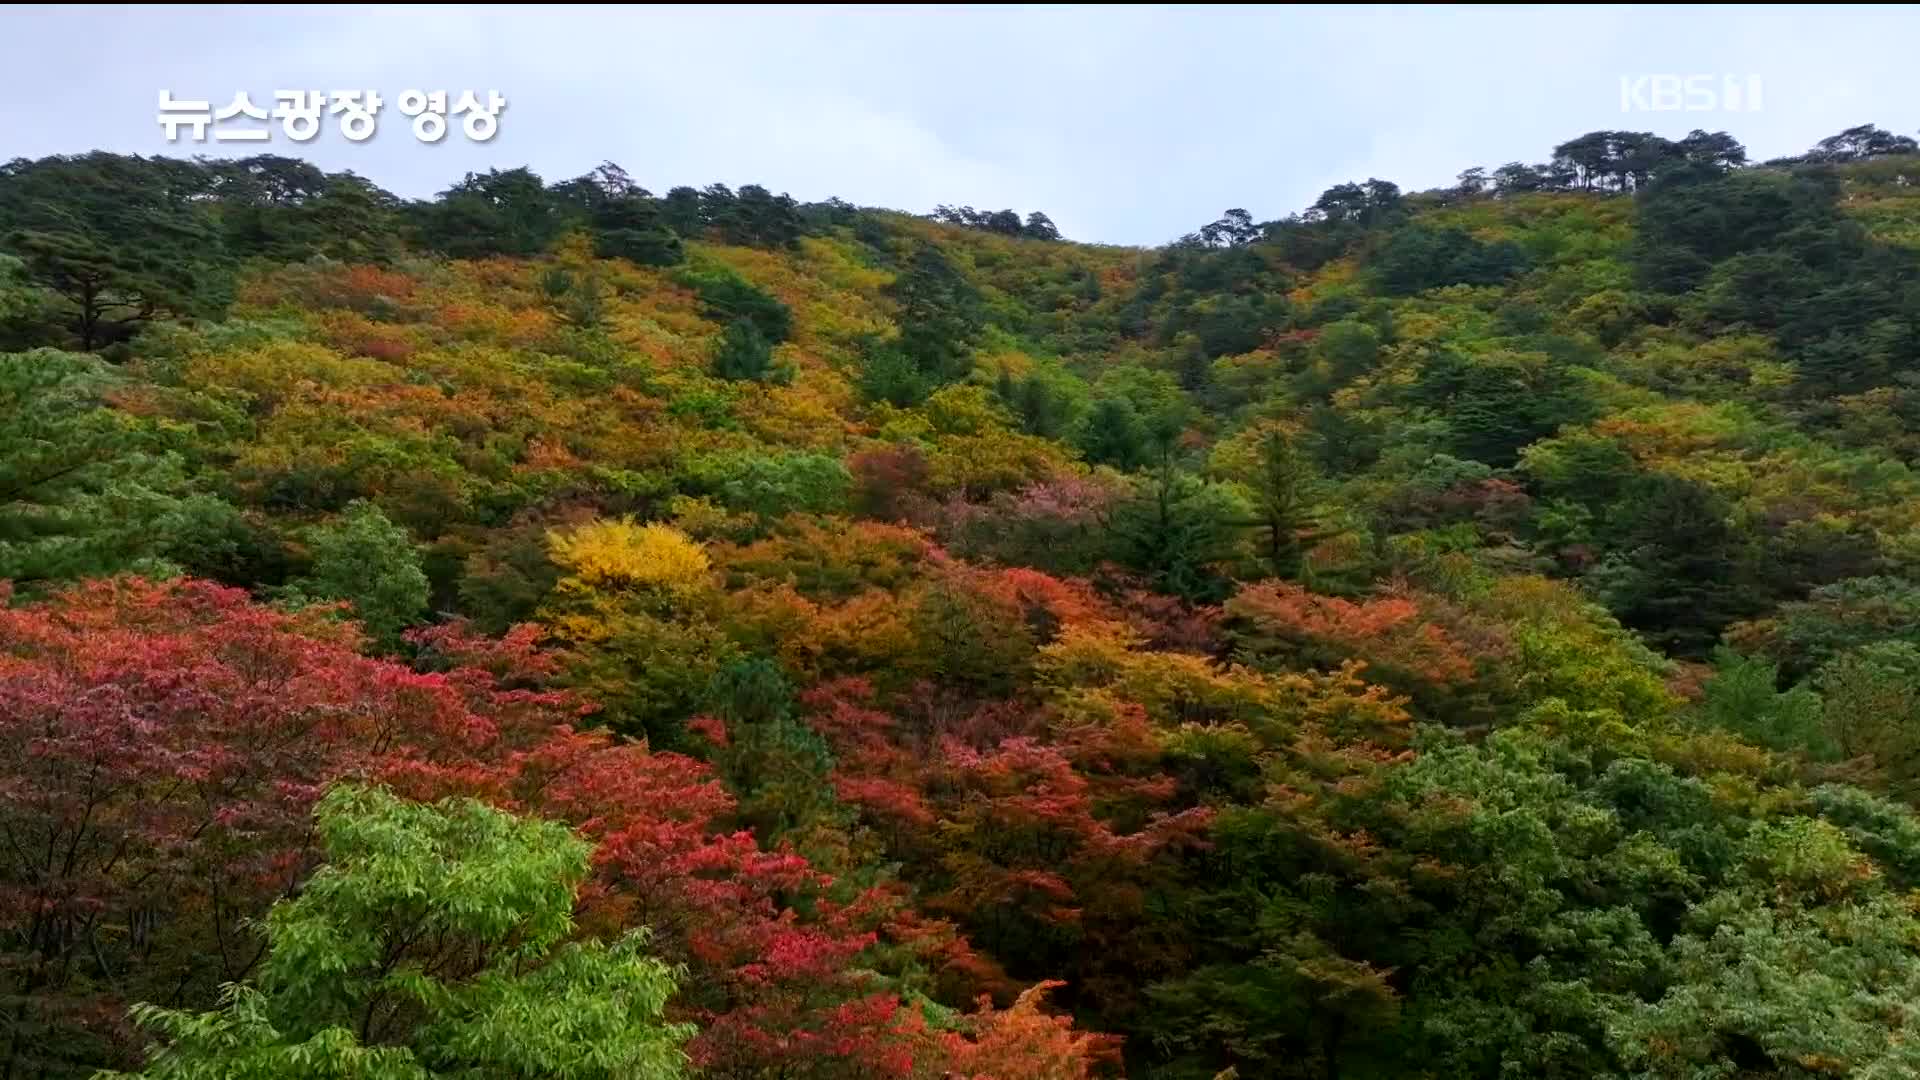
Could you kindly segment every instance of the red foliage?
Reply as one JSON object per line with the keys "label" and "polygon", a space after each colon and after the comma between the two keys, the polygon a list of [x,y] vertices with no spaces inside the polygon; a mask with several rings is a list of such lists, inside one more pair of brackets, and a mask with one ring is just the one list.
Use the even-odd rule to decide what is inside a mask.
{"label": "red foliage", "polygon": [[294,885],[310,862],[308,809],[325,783],[340,776],[371,771],[382,756],[459,760],[490,740],[502,719],[551,714],[559,701],[519,692],[490,693],[443,675],[424,674],[357,655],[355,632],[314,615],[292,616],[253,605],[242,592],[203,583],[160,584],[127,580],[79,584],[33,606],[0,610],[0,828],[12,841],[0,847],[0,923],[10,941],[0,981],[50,1011],[116,989],[135,999],[205,998],[219,982],[245,977],[261,947],[240,925]]}
{"label": "red foliage", "polygon": [[1176,964],[1175,957],[1151,956],[1123,943],[1141,921],[1145,899],[1177,873],[1180,854],[1202,844],[1212,815],[1204,809],[1174,807],[1177,784],[1158,769],[1162,750],[1142,708],[1123,703],[1109,716],[1075,723],[1016,703],[994,703],[955,714],[924,693],[898,717],[878,708],[871,685],[852,679],[822,685],[801,696],[810,724],[835,749],[837,788],[921,885],[924,909],[956,919],[988,950],[1029,970],[1078,972],[1078,988],[1101,994],[1109,1003],[1133,996],[1130,976]]}
{"label": "red foliage", "polygon": [[1438,624],[1427,621],[1418,602],[1406,595],[1388,595],[1358,602],[1315,594],[1287,582],[1269,582],[1243,588],[1227,605],[1227,613],[1243,622],[1242,639],[1260,649],[1289,648],[1303,652],[1308,661],[1329,665],[1347,657],[1360,659],[1384,675],[1440,687],[1470,683],[1477,672],[1473,657]]}
{"label": "red foliage", "polygon": [[1220,650],[1220,626],[1224,615],[1219,607],[1195,605],[1179,598],[1153,592],[1141,583],[1115,580],[1114,584],[1121,594],[1117,602],[1126,621],[1142,638],[1142,645],[1148,649],[1213,655]]}
{"label": "red foliage", "polygon": [[856,482],[856,489],[863,511],[870,516],[886,521],[896,521],[906,515],[909,504],[925,497],[928,490],[929,467],[924,455],[913,446],[894,446],[862,451],[851,456],[846,463]]}
{"label": "red foliage", "polygon": [[297,883],[312,861],[308,809],[327,782],[349,775],[376,778],[418,798],[466,794],[569,822],[597,844],[594,877],[581,894],[582,926],[598,930],[652,926],[658,951],[691,969],[675,1007],[703,1028],[690,1051],[713,1075],[908,1077],[942,1053],[870,968],[874,949],[910,956],[948,994],[1005,986],[947,925],[909,911],[897,888],[848,888],[791,851],[762,851],[750,833],[716,831],[735,800],[705,764],[570,726],[590,708],[576,696],[537,688],[554,667],[525,628],[490,641],[449,625],[413,636],[431,673],[360,655],[356,632],[319,614],[291,615],[252,604],[242,592],[199,582],[155,583],[131,579],[74,586],[31,606],[0,610],[0,825],[12,842],[0,847],[0,925],[17,944],[0,957],[0,989],[43,1010],[15,1031],[46,1031],[42,1044],[12,1047],[32,1062],[95,1018],[119,1017],[132,999],[206,1003],[218,983],[245,977],[261,946],[241,925]]}
{"label": "red foliage", "polygon": [[1441,491],[1411,490],[1401,493],[1389,501],[1388,512],[1407,528],[1422,528],[1471,520],[1493,530],[1508,530],[1516,527],[1529,516],[1532,500],[1520,485],[1505,479],[1489,478],[1483,480],[1458,483]]}

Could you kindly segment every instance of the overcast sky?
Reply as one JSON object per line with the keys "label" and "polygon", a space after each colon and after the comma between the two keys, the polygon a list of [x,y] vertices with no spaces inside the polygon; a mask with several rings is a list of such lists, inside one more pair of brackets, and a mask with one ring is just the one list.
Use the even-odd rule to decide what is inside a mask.
{"label": "overcast sky", "polygon": [[[188,8],[0,9],[0,158],[105,150],[168,155],[282,153],[357,172],[404,196],[429,196],[470,170],[527,164],[549,180],[568,179],[610,158],[658,193],[675,184],[759,183],[807,201],[829,197],[923,213],[939,203],[1046,211],[1071,239],[1160,244],[1236,206],[1267,220],[1302,208],[1331,183],[1377,176],[1411,190],[1442,185],[1468,166],[1544,160],[1553,144],[1595,128],[1632,128],[1677,137],[1694,127],[1731,131],[1758,159],[1801,151],[1820,137],[1868,121],[1911,135],[1920,127],[1920,65],[1912,61],[1920,10],[1551,8],[889,8],[604,10],[588,8]],[[269,107],[277,89],[374,89],[388,100],[374,138],[348,143],[330,121],[314,142],[226,143],[167,142],[156,118],[159,91],[226,106],[240,89]],[[439,145],[417,142],[396,103],[403,89],[500,91],[509,102],[491,142],[471,143],[456,125]],[[1621,77],[1702,75],[1761,83],[1760,111],[1623,111]]]}

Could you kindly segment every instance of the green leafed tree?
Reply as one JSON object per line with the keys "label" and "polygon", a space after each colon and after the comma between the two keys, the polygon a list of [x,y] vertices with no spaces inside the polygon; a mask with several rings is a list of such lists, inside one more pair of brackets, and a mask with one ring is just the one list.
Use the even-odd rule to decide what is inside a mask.
{"label": "green leafed tree", "polygon": [[115,370],[94,357],[48,349],[0,355],[0,500],[0,578],[22,584],[132,569],[157,571],[180,503],[182,480],[177,463],[159,449],[153,432],[131,417],[111,407],[105,397],[121,379]]}
{"label": "green leafed tree", "polygon": [[290,591],[296,599],[351,602],[355,615],[377,641],[387,648],[397,644],[400,633],[427,612],[430,587],[418,552],[405,529],[388,519],[374,504],[356,500],[337,521],[315,528],[309,536],[313,564],[308,575],[293,582]]}
{"label": "green leafed tree", "polygon": [[632,934],[614,943],[574,939],[574,892],[587,874],[590,846],[559,824],[523,819],[466,799],[427,805],[406,802],[381,789],[341,785],[317,805],[318,832],[327,861],[296,898],[276,904],[265,921],[266,952],[256,979],[226,988],[220,1008],[202,1014],[148,1004],[135,1008],[136,1020],[158,1037],[139,1080],[421,1080],[436,1077],[566,1080],[667,1080],[684,1074],[690,1026],[666,1022],[663,1011],[675,988],[675,972],[643,952],[644,936]]}

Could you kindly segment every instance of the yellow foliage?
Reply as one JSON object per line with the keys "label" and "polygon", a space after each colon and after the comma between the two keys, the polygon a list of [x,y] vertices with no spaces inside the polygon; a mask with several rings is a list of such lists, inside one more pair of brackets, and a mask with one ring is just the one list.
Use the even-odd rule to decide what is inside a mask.
{"label": "yellow foliage", "polygon": [[246,394],[253,409],[259,413],[270,412],[283,401],[300,393],[303,387],[365,387],[397,382],[393,368],[374,359],[351,358],[323,345],[278,340],[261,346],[192,356],[182,372],[182,383],[189,388],[208,391],[239,390]]}
{"label": "yellow foliage", "polygon": [[615,590],[652,587],[675,592],[690,591],[706,583],[710,563],[702,547],[677,528],[660,524],[640,525],[628,518],[601,520],[567,530],[549,532],[549,551],[554,561],[569,572],[577,585],[596,590]]}
{"label": "yellow foliage", "polygon": [[1055,640],[1041,649],[1037,663],[1038,681],[1062,696],[1084,687],[1105,688],[1122,699],[1139,703],[1157,723],[1168,725],[1192,722],[1257,721],[1267,717],[1279,700],[1265,678],[1238,666],[1221,669],[1202,656],[1143,650],[1138,635],[1121,624],[1102,620],[1067,626]]}
{"label": "yellow foliage", "polygon": [[934,392],[921,407],[934,432],[943,435],[981,435],[1007,430],[1010,426],[1010,418],[1006,410],[984,386],[956,384]]}
{"label": "yellow foliage", "polygon": [[982,435],[950,435],[936,442],[928,455],[929,482],[937,492],[963,492],[977,496],[1004,490],[1013,490],[1071,468],[1072,462],[1064,448],[1051,440],[1008,431],[993,431]]}

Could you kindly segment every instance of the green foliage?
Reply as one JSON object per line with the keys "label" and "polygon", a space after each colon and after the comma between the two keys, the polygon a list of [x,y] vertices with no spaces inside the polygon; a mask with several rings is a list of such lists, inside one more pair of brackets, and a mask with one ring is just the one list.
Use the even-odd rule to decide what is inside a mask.
{"label": "green foliage", "polygon": [[1460,230],[1438,229],[1416,224],[1395,231],[1371,264],[1386,295],[1405,296],[1448,285],[1497,285],[1526,269],[1527,261],[1523,252],[1511,242],[1485,243]]}
{"label": "green foliage", "polygon": [[1073,432],[1088,408],[1088,390],[1083,382],[1066,371],[1049,366],[1036,368],[1021,378],[1015,378],[1004,367],[995,383],[995,392],[1002,404],[1017,420],[1019,428],[1025,433],[1047,439],[1064,440]]}
{"label": "green foliage", "polygon": [[1123,471],[1132,471],[1147,463],[1150,452],[1149,440],[1145,423],[1132,403],[1123,397],[1107,397],[1094,402],[1079,436],[1079,448],[1090,463],[1112,466]]}
{"label": "green foliage", "polygon": [[729,325],[741,319],[751,323],[770,346],[786,341],[792,332],[793,318],[792,310],[778,299],[754,286],[736,273],[724,267],[711,267],[680,272],[680,281],[695,290],[708,317]]}
{"label": "green foliage", "polygon": [[661,1079],[683,1075],[690,1027],[663,1020],[675,973],[643,953],[644,935],[631,935],[614,944],[571,940],[574,894],[586,873],[589,847],[558,824],[519,819],[472,801],[451,801],[434,806],[406,803],[379,789],[342,786],[331,790],[315,810],[326,862],[296,898],[276,904],[265,922],[266,951],[253,983],[228,987],[218,1010],[203,1015],[143,1004],[135,1017],[160,1038],[139,1078],[165,1080],[369,1077],[396,1080],[446,1076]]}
{"label": "green foliage", "polygon": [[548,189],[551,195],[567,208],[582,215],[593,236],[594,250],[601,258],[626,259],[642,266],[672,266],[684,261],[685,253],[681,238],[668,224],[661,202],[634,183],[622,168],[609,162],[583,176]]}
{"label": "green foliage", "polygon": [[812,453],[741,454],[716,457],[692,463],[689,470],[698,488],[717,497],[725,506],[769,520],[794,512],[822,514],[840,512],[847,507],[853,480],[845,465],[836,457]]}
{"label": "green foliage", "polygon": [[60,298],[62,322],[82,351],[91,351],[124,341],[148,321],[161,316],[194,317],[220,313],[230,298],[232,267],[215,224],[202,206],[190,200],[207,181],[167,160],[94,153],[82,156],[15,161],[0,168],[0,249],[19,257],[29,280]]}
{"label": "green foliage", "polygon": [[1524,448],[1568,425],[1590,418],[1594,407],[1566,366],[1545,353],[1500,351],[1474,356],[1448,351],[1427,360],[1409,394],[1410,399],[1435,410],[1444,420],[1455,455],[1502,467],[1513,464]]}
{"label": "green foliage", "polygon": [[771,346],[755,324],[750,319],[740,318],[729,323],[723,333],[714,354],[712,365],[713,373],[718,377],[731,380],[757,381],[766,379],[772,370]]}
{"label": "green foliage", "polygon": [[886,290],[899,308],[899,351],[919,377],[932,386],[963,379],[972,368],[972,346],[983,325],[978,292],[934,246],[924,244],[917,249],[905,270]]}
{"label": "green foliage", "polygon": [[390,521],[378,507],[362,500],[351,504],[337,521],[311,529],[306,541],[311,553],[311,571],[290,584],[290,595],[309,601],[348,601],[354,615],[384,648],[397,646],[401,632],[421,618],[428,608],[429,588],[419,554],[406,530]]}
{"label": "green foliage", "polygon": [[1779,667],[1760,658],[1744,656],[1724,647],[1714,651],[1714,675],[1707,684],[1698,711],[1702,722],[1734,733],[1755,744],[1786,753],[1804,753],[1824,759],[1835,752],[1822,725],[1823,704],[1820,695],[1805,685],[1779,691]]}
{"label": "green foliage", "polygon": [[1164,372],[1132,366],[1110,369],[1094,387],[1094,402],[1077,440],[1088,460],[1129,471],[1164,459],[1192,417],[1192,403],[1176,381]]}
{"label": "green foliage", "polygon": [[1746,584],[1750,556],[1748,543],[1734,526],[1724,500],[1705,486],[1675,477],[1654,474],[1631,484],[1616,517],[1620,551],[1593,572],[1598,592],[1626,624],[1645,631],[1653,640],[1688,656],[1701,654],[1728,624],[1759,607],[1759,599]]}
{"label": "green foliage", "polygon": [[1883,641],[1898,641],[1920,644],[1920,587],[1907,579],[1890,577],[1850,578],[1814,589],[1805,600],[1783,603],[1767,632],[1769,646],[1793,671],[1804,673],[1853,648]]}
{"label": "green foliage", "polygon": [[791,834],[819,825],[836,807],[829,778],[834,762],[824,741],[794,716],[791,686],[774,662],[757,657],[735,660],[716,671],[704,694],[707,710],[724,724],[725,739],[709,752],[741,800],[735,816],[769,848]]}
{"label": "green foliage", "polygon": [[563,264],[547,268],[541,275],[540,285],[556,315],[571,327],[583,330],[595,330],[604,322],[607,288],[601,276],[595,269]]}
{"label": "green foliage", "polygon": [[1252,493],[1253,515],[1232,523],[1254,531],[1254,544],[1272,577],[1289,581],[1301,577],[1306,553],[1315,543],[1338,534],[1338,530],[1321,527],[1317,517],[1318,484],[1291,433],[1278,427],[1246,432],[1251,438],[1240,445],[1224,444],[1215,454],[1216,466]]}
{"label": "green foliage", "polygon": [[401,255],[399,199],[350,173],[327,174],[308,162],[264,153],[241,159],[202,162],[227,248],[239,256],[257,256],[296,262],[317,256],[354,262],[389,263]]}
{"label": "green foliage", "polygon": [[[570,814],[598,844],[587,889],[579,843],[549,826],[361,799],[325,874],[287,894],[258,977],[216,1004],[201,978],[148,1018],[169,1042],[151,1075],[669,1075],[680,1066],[657,967],[572,929],[657,924],[663,955],[700,965],[672,1012],[703,1023],[689,1051],[712,1076],[918,1080],[919,1075],[1085,1078],[1085,1042],[1032,1005],[968,1016],[967,1001],[1064,979],[1063,1009],[1124,1039],[1129,1076],[1711,1077],[1909,1074],[1920,797],[1920,269],[1910,147],[1871,126],[1827,139],[1804,164],[1751,165],[1730,135],[1596,131],[1433,192],[1344,183],[1280,222],[1233,210],[1157,252],[1066,244],[1042,217],[946,208],[927,219],[716,184],[651,194],[612,163],[552,186],[523,169],[476,175],[417,205],[289,158],[175,162],[96,155],[0,169],[0,234],[27,238],[0,262],[0,342],[83,339],[118,362],[48,351],[1,356],[0,569],[38,595],[61,579],[181,569],[266,595],[347,602],[385,650],[434,612],[469,621],[411,637],[431,667],[471,649],[532,727],[461,725],[456,737],[500,759],[472,769],[425,735],[368,767]],[[0,1039],[53,1048],[52,1030],[98,1033],[60,1060],[111,1064],[113,1032],[90,1021],[151,928],[122,916],[38,931],[72,971],[0,1003]],[[0,714],[31,724],[97,709],[95,732],[146,740],[154,681],[85,686],[27,602],[0,608]],[[13,813],[39,792],[24,780],[0,810],[33,912],[52,858]],[[210,818],[227,806],[219,755],[185,756],[126,753],[127,771],[175,761]],[[486,680],[389,669],[435,716]],[[387,729],[342,679],[312,713]],[[105,641],[153,614],[111,610],[70,631]],[[3,741],[25,771],[50,749],[39,735]],[[249,260],[224,323],[229,255]],[[310,614],[296,618],[305,643],[341,633]],[[82,831],[90,797],[60,791]]]}
{"label": "green foliage", "polygon": [[1168,466],[1140,480],[1133,495],[1114,508],[1108,525],[1122,563],[1147,576],[1158,590],[1192,600],[1218,600],[1225,592],[1224,564],[1239,556],[1238,531],[1252,517],[1249,505],[1235,491]]}
{"label": "green foliage", "polygon": [[1920,794],[1920,647],[1906,641],[1886,641],[1862,646],[1833,658],[1816,672],[1813,680],[1825,702],[1823,727],[1841,756],[1865,762],[1873,771],[1875,782],[1906,800]]}
{"label": "green foliage", "polygon": [[160,431],[112,408],[107,398],[127,381],[93,357],[40,348],[32,352],[0,354],[0,413],[9,419],[0,428],[0,579],[28,585],[60,578],[110,574],[124,570],[165,571],[164,555],[172,549],[191,505],[181,500],[185,483],[178,460],[166,452]]}
{"label": "green foliage", "polygon": [[[1899,1076],[1920,1068],[1903,1002],[1920,988],[1920,972],[1901,940],[1915,931],[1913,915],[1888,898],[1822,919],[1772,908],[1753,896],[1728,896],[1697,909],[1672,947],[1675,984],[1654,1002],[1622,1002],[1613,1006],[1608,1032],[1628,1067],[1646,1076],[1688,1078],[1721,1074]],[[1773,842],[1795,843],[1799,837],[1779,836]]]}
{"label": "green foliage", "polygon": [[558,203],[549,194],[541,178],[524,167],[508,170],[490,169],[485,173],[468,173],[463,180],[441,193],[437,201],[419,207],[419,231],[424,244],[452,257],[470,259],[496,255],[531,256],[545,251],[561,235],[566,223]]}

